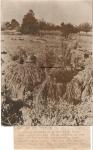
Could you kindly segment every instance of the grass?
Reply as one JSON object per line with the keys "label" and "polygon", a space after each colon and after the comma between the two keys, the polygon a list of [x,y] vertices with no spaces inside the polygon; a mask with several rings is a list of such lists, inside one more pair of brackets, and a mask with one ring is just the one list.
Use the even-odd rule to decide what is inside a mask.
{"label": "grass", "polygon": [[[87,74],[92,70],[91,66],[92,62],[91,53],[92,49],[91,48],[91,37],[83,36],[77,35],[79,34],[74,35],[68,39],[64,39],[59,33],[55,34],[45,34],[41,36],[37,35],[38,36],[26,35],[10,35],[6,34],[2,35],[3,41],[2,49],[7,51],[7,61],[4,62],[5,68],[5,73],[3,77],[5,81],[2,85],[2,101],[3,99],[2,106],[2,122],[5,122],[6,118],[10,118],[12,112],[14,116],[13,121],[9,119],[6,121],[6,125],[10,123],[16,125],[20,125],[20,120],[22,125],[87,125],[86,121],[88,117],[88,113],[91,111],[89,106],[90,102],[92,105],[91,97],[92,91],[88,92],[90,88],[92,89],[92,84],[86,79],[91,77],[91,82],[93,79],[91,73]],[[19,103],[20,101],[21,106],[17,111],[13,112],[13,110]],[[10,93],[9,95],[6,91],[6,87]],[[17,116],[19,112],[20,116]],[[90,69],[86,69],[90,67]],[[85,91],[85,95],[83,94]],[[1,124],[5,125],[5,123]]]}

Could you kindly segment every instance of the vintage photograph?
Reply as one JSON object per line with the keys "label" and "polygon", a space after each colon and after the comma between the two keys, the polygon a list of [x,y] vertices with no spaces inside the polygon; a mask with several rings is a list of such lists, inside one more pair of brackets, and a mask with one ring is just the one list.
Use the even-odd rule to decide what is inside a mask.
{"label": "vintage photograph", "polygon": [[3,126],[70,126],[88,126],[93,125],[93,57],[92,50],[93,52],[92,42],[93,38],[92,9],[92,0],[2,0],[1,9],[2,9],[1,26],[1,63],[2,73],[1,92],[2,100],[1,117]]}

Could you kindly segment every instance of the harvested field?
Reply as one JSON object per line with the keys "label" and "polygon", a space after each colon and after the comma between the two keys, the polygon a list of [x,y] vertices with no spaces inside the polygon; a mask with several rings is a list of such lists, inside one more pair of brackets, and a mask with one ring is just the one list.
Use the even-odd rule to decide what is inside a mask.
{"label": "harvested field", "polygon": [[10,35],[10,31],[4,32],[3,30],[2,37],[2,90],[2,124],[11,126],[12,125],[53,125],[87,125],[93,125],[93,96],[93,71],[92,46],[92,36],[90,35],[75,34],[71,35],[68,39],[65,39],[60,33],[52,34],[54,32],[46,33],[46,32],[41,35],[20,35],[15,32]]}

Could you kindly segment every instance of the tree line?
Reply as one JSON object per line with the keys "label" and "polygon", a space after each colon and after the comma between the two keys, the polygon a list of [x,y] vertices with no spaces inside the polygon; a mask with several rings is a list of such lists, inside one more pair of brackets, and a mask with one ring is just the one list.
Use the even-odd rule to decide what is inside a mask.
{"label": "tree line", "polygon": [[24,15],[21,26],[18,21],[16,19],[12,19],[11,22],[6,22],[1,28],[2,30],[7,29],[11,30],[17,28],[18,26],[18,30],[23,34],[35,34],[40,32],[38,31],[45,30],[51,31],[54,30],[61,31],[63,35],[63,36],[68,37],[68,35],[72,33],[77,33],[82,31],[87,33],[86,34],[92,30],[92,25],[86,22],[87,23],[83,23],[77,26],[74,25],[70,23],[66,23],[62,22],[60,25],[56,25],[45,21],[42,19],[43,20],[38,20],[35,16],[35,14],[33,10],[29,10],[26,15]]}

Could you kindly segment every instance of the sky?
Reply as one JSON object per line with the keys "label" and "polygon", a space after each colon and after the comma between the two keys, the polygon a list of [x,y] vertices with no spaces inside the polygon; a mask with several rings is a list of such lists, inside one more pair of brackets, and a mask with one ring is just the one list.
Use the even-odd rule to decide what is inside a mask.
{"label": "sky", "polygon": [[91,23],[92,21],[92,0],[2,0],[1,6],[2,14],[2,18],[1,16],[2,22],[9,21],[11,21],[11,19],[15,19],[21,23],[22,23],[23,16],[28,12],[28,10],[32,9],[34,11],[36,19],[43,19],[48,22],[56,24],[60,24],[62,22],[69,23],[73,23],[71,24],[77,25],[81,23],[87,22]]}

